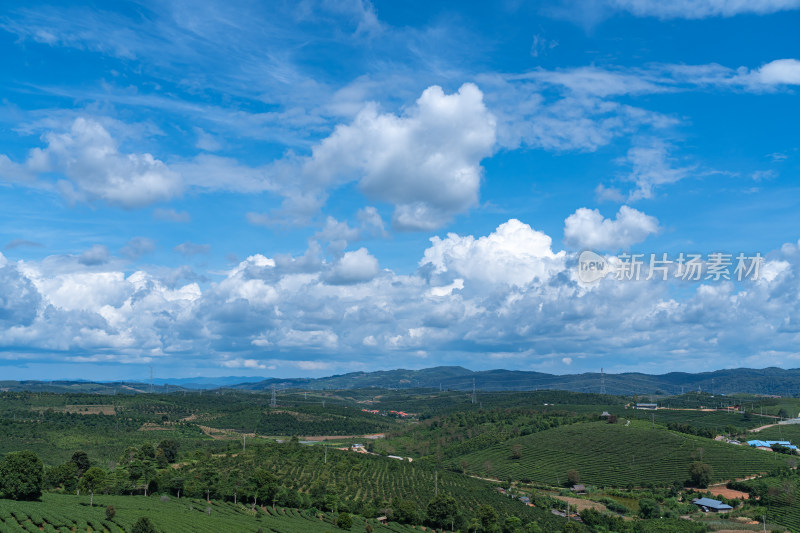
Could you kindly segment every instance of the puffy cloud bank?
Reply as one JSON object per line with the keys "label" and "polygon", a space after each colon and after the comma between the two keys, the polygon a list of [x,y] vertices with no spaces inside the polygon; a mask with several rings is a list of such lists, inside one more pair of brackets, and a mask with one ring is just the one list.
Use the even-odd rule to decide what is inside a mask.
{"label": "puffy cloud bank", "polygon": [[[383,268],[366,248],[348,251],[329,263],[313,250],[300,258],[251,256],[210,283],[200,283],[190,271],[124,272],[117,258],[88,262],[86,256],[52,256],[38,263],[0,259],[0,343],[8,357],[62,359],[68,362],[147,362],[158,358],[267,372],[282,366],[296,372],[403,366],[408,357],[417,362],[434,352],[438,361],[483,367],[491,358],[503,359],[502,366],[561,370],[568,360],[573,367],[600,366],[606,354],[635,366],[637,358],[646,354],[649,368],[662,370],[698,356],[725,357],[726,364],[767,365],[779,356],[786,365],[795,360],[800,322],[800,287],[796,273],[800,267],[798,244],[788,244],[770,255],[759,281],[685,284],[681,299],[672,295],[672,281],[625,282],[608,278],[588,287],[576,282],[574,252],[554,251],[551,237],[513,218],[482,237],[452,234],[432,238],[415,273],[404,276]],[[567,228],[590,228],[586,243],[614,245],[636,241],[658,226],[654,218],[624,207],[613,221],[594,211],[580,210],[567,220]]]}

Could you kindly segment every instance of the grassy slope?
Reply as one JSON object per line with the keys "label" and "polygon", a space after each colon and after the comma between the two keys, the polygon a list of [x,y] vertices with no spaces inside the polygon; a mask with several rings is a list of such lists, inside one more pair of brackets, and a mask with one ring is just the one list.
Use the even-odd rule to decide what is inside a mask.
{"label": "grassy slope", "polygon": [[[714,468],[714,479],[725,480],[770,470],[775,467],[785,465],[787,457],[670,431],[658,426],[654,429],[643,421],[634,421],[627,427],[621,423],[613,425],[601,422],[581,423],[558,428],[511,440],[485,450],[464,456],[454,461],[455,466],[465,461],[470,472],[504,478],[527,479],[553,484],[564,483],[568,469],[576,469],[585,483],[603,486],[616,486],[656,484],[669,484],[676,481],[683,482],[688,478],[688,468],[691,462],[700,458]],[[517,460],[512,458],[512,447],[517,444],[521,445],[522,457]]]}

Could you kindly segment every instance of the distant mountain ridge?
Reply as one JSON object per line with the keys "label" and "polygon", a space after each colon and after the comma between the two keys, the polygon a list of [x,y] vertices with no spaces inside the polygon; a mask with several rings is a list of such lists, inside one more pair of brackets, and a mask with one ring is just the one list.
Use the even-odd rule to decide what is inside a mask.
{"label": "distant mountain ridge", "polygon": [[651,394],[663,393],[671,395],[697,390],[719,394],[745,393],[779,395],[800,395],[800,369],[784,369],[773,367],[762,369],[737,368],[698,373],[675,372],[659,375],[636,373],[608,374],[592,373],[557,375],[537,372],[499,369],[482,371],[473,371],[457,366],[442,366],[417,370],[398,369],[386,371],[358,372],[313,379],[284,379],[274,378],[255,383],[237,385],[233,388],[248,390],[264,390],[275,386],[280,388],[335,389],[366,388],[419,388],[459,390],[471,390],[474,382],[475,389],[487,391],[520,390],[563,390],[598,393],[604,390],[607,394],[622,395]]}
{"label": "distant mountain ridge", "polygon": [[615,395],[643,395],[662,394],[673,395],[697,390],[718,394],[744,393],[789,396],[800,396],[800,369],[783,369],[775,367],[760,369],[738,368],[699,373],[674,372],[660,375],[637,373],[608,374],[590,373],[558,375],[529,371],[495,369],[475,372],[459,366],[441,366],[417,370],[396,369],[384,371],[356,372],[319,378],[269,378],[225,377],[215,378],[197,377],[153,380],[153,384],[141,382],[38,381],[0,381],[0,390],[27,390],[47,392],[89,392],[112,393],[174,392],[182,390],[203,390],[223,388],[247,391],[261,391],[270,389],[274,386],[279,389],[293,388],[314,390],[368,388],[470,390],[474,387],[483,391],[562,390],[591,393],[604,392]]}

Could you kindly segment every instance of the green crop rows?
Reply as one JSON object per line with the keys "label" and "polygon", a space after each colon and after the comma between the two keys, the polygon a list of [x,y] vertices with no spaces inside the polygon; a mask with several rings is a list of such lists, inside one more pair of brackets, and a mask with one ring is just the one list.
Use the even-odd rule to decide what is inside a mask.
{"label": "green crop rows", "polygon": [[[96,496],[94,507],[89,507],[82,498],[71,495],[45,494],[41,502],[17,502],[0,499],[0,532],[62,532],[83,531],[116,533],[130,530],[133,523],[141,516],[148,516],[160,531],[194,533],[229,531],[233,532],[262,530],[283,533],[321,533],[334,530],[334,515],[281,508],[268,508],[255,511],[241,505],[187,499],[162,501],[157,497]],[[373,526],[377,532],[401,532],[415,531],[411,527],[394,523],[387,526],[380,526],[373,521]],[[354,516],[353,532],[365,532],[365,520]],[[117,514],[113,520],[105,520],[105,506],[110,504],[116,508]]]}
{"label": "green crop rows", "polygon": [[[633,421],[629,426],[599,422],[574,424],[515,439],[463,457],[452,464],[453,468],[465,467],[470,472],[497,477],[536,481],[564,485],[568,470],[577,470],[583,482],[599,486],[628,486],[663,485],[685,481],[688,477],[688,468],[692,461],[700,460],[712,466],[715,480],[726,480],[766,471],[786,465],[787,457],[779,455],[666,430],[641,421]],[[520,459],[513,458],[513,447],[519,445]]]}
{"label": "green crop rows", "polygon": [[[515,515],[524,519],[533,519],[542,523],[554,522],[551,514],[538,509],[525,506],[518,501],[500,495],[492,485],[484,481],[454,473],[425,462],[416,461],[412,463],[376,456],[329,449],[327,453],[320,447],[293,447],[284,445],[266,444],[259,446],[256,453],[256,465],[265,466],[273,470],[282,485],[303,492],[309,492],[316,484],[338,492],[343,502],[388,502],[390,507],[402,500],[414,501],[418,510],[424,512],[428,503],[434,496],[437,490],[455,497],[462,508],[474,510],[483,504],[490,504],[503,515]],[[213,459],[216,468],[223,471],[242,461],[240,457],[220,457]]]}
{"label": "green crop rows", "polygon": [[748,429],[771,423],[774,419],[752,415],[748,418],[742,414],[722,411],[700,411],[669,409],[660,409],[656,411],[636,410],[628,410],[623,413],[616,413],[623,417],[650,421],[654,419],[655,423],[665,425],[672,423],[688,424],[697,428],[714,430],[719,434],[724,433],[727,426],[733,426],[737,428]]}

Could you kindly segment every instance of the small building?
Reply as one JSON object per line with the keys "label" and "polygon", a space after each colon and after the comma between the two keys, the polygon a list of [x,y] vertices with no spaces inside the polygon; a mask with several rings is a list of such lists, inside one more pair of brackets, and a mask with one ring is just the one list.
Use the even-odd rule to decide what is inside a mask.
{"label": "small building", "polygon": [[521,496],[519,499],[522,503],[527,504],[531,503],[530,502],[530,498],[527,496]]}
{"label": "small building", "polygon": [[607,418],[611,416],[609,412],[607,411],[603,411],[600,416],[603,418]]}
{"label": "small building", "polygon": [[732,506],[725,504],[720,501],[705,497],[693,500],[692,503],[696,505],[704,512],[708,512],[710,511],[720,513],[730,512],[733,508]]}
{"label": "small building", "polygon": [[585,494],[586,492],[586,488],[584,484],[576,484],[571,487],[571,490],[577,494]]}
{"label": "small building", "polygon": [[387,516],[380,516],[376,518],[376,521],[380,523],[381,524],[386,524],[388,523],[388,519]]}
{"label": "small building", "polygon": [[637,403],[635,407],[636,409],[651,410],[656,410],[659,406],[655,403]]}
{"label": "small building", "polygon": [[775,445],[784,447],[794,451],[798,451],[798,447],[794,445],[789,441],[775,441],[753,440],[747,441],[748,446],[755,447],[759,449],[768,450],[772,450],[772,447]]}

